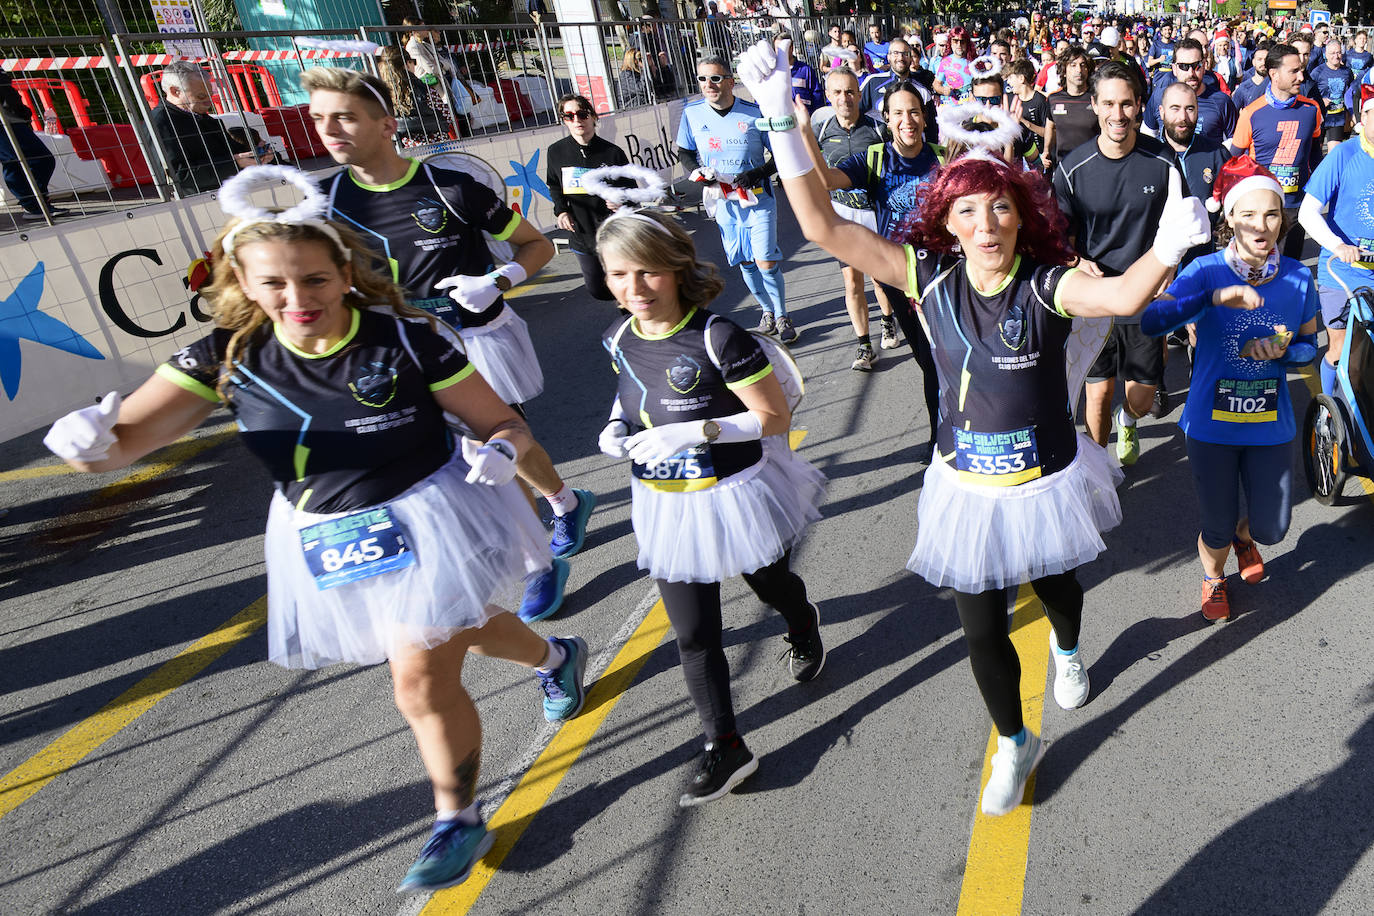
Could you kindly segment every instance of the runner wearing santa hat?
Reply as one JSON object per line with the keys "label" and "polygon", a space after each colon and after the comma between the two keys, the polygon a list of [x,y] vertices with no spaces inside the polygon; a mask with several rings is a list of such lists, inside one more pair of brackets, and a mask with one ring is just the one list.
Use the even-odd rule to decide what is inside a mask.
{"label": "runner wearing santa hat", "polygon": [[[1264,565],[1255,543],[1275,544],[1285,536],[1291,519],[1293,443],[1297,431],[1286,382],[1287,368],[1309,364],[1316,356],[1318,297],[1310,272],[1300,261],[1279,255],[1278,241],[1283,225],[1283,188],[1270,172],[1246,155],[1228,161],[1216,183],[1209,209],[1220,209],[1233,237],[1222,251],[1194,260],[1183,269],[1162,299],[1152,304],[1142,316],[1142,331],[1159,336],[1191,323],[1196,325],[1197,342],[1193,376],[1180,424],[1187,437],[1187,452],[1197,491],[1201,520],[1198,550],[1203,569],[1202,614],[1208,620],[1229,620],[1230,610],[1224,567],[1233,546],[1243,580],[1255,584],[1264,577]],[[1240,493],[1243,489],[1248,513],[1241,513]]]}

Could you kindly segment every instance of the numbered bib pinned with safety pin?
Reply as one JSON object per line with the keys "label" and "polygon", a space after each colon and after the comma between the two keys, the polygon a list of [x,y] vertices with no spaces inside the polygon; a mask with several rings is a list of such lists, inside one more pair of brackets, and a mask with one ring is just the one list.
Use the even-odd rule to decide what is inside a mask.
{"label": "numbered bib pinned with safety pin", "polygon": [[415,557],[406,531],[387,506],[379,506],[303,527],[299,532],[304,557],[318,588],[324,590],[413,565]]}

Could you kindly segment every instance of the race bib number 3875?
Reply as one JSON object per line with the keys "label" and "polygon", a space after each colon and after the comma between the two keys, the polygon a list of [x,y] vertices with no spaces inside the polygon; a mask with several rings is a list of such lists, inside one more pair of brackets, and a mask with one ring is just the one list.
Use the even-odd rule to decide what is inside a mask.
{"label": "race bib number 3875", "polygon": [[413,565],[415,561],[405,530],[385,505],[308,526],[300,530],[302,551],[319,590],[326,590],[354,581]]}
{"label": "race bib number 3875", "polygon": [[650,467],[636,462],[632,464],[632,474],[652,488],[670,492],[688,492],[707,488],[718,483],[709,445],[702,445],[676,454]]}

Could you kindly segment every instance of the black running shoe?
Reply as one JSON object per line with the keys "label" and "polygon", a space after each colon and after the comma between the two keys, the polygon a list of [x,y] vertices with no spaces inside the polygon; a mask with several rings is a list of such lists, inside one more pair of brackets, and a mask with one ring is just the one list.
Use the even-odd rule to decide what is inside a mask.
{"label": "black running shoe", "polygon": [[826,652],[819,631],[819,612],[815,605],[811,603],[810,607],[813,617],[813,625],[803,634],[799,636],[788,635],[783,638],[790,645],[784,657],[789,657],[789,668],[794,679],[800,682],[810,681],[818,675],[824,666]]}
{"label": "black running shoe", "polygon": [[758,759],[748,750],[742,740],[736,739],[732,745],[713,740],[706,744],[699,769],[679,801],[680,807],[689,807],[703,804],[721,798],[758,769]]}
{"label": "black running shoe", "polygon": [[1150,416],[1156,419],[1161,419],[1167,416],[1170,410],[1171,406],[1169,394],[1166,388],[1162,384],[1156,388],[1152,405],[1148,412]]}

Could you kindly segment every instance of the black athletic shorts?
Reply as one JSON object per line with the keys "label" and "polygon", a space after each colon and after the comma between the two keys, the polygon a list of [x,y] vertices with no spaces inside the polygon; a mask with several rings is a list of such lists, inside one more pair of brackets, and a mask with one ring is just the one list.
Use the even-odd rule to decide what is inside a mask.
{"label": "black athletic shorts", "polygon": [[1342,141],[1345,136],[1345,129],[1344,125],[1332,125],[1325,128],[1324,132],[1325,140],[1330,141]]}
{"label": "black athletic shorts", "polygon": [[1119,375],[1127,380],[1155,386],[1163,374],[1163,341],[1159,338],[1149,337],[1143,333],[1139,324],[1125,324],[1116,322],[1108,336],[1099,355],[1088,373],[1087,382],[1111,381]]}

